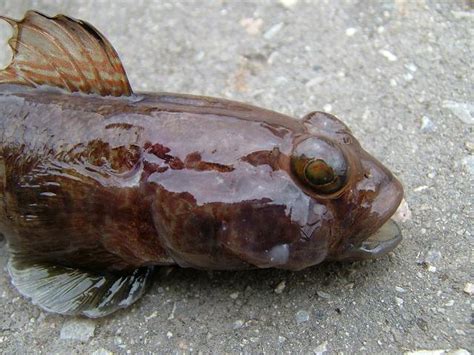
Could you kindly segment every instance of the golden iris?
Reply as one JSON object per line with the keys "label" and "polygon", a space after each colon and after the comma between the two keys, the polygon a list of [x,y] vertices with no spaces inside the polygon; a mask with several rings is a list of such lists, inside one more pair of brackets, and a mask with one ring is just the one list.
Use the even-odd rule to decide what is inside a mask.
{"label": "golden iris", "polygon": [[332,168],[328,165],[327,165],[325,161],[321,159],[317,159],[309,162],[306,166],[304,172],[305,176],[310,184],[318,186],[327,184],[332,182],[335,178],[335,174]]}

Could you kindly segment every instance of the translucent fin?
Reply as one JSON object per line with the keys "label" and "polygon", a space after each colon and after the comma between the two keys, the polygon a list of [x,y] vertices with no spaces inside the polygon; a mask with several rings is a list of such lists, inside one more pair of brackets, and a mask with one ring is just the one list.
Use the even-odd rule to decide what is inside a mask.
{"label": "translucent fin", "polygon": [[36,87],[42,85],[57,87],[73,92],[93,93],[105,96],[110,95],[114,96],[131,95],[132,91],[125,72],[117,53],[107,39],[88,23],[62,15],[50,17],[34,11],[28,11],[23,20],[18,21],[2,16],[0,18],[9,23],[14,29],[14,36],[9,40],[9,44],[13,51],[13,57],[10,65],[0,72],[0,83],[10,83],[26,85]]}
{"label": "translucent fin", "polygon": [[96,274],[71,268],[42,263],[30,263],[12,256],[8,264],[8,268],[13,284],[23,296],[31,299],[32,303],[49,312],[70,315],[82,315],[93,318],[102,317],[133,304],[143,295],[151,279],[152,268],[142,268],[123,275],[110,273]]}

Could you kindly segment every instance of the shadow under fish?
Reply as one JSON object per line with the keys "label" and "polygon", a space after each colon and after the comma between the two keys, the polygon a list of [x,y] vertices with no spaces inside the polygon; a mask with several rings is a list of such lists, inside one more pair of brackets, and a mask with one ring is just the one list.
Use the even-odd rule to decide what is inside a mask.
{"label": "shadow under fish", "polygon": [[329,260],[361,260],[384,255],[398,245],[402,237],[399,229],[390,219],[403,197],[403,187],[387,168],[362,149],[347,126],[330,114],[315,111],[299,120],[271,111],[223,99],[167,93],[133,93],[117,54],[106,38],[88,23],[61,15],[50,17],[30,10],[21,21],[0,16],[15,29],[9,42],[14,54],[10,65],[0,72],[0,230],[5,236],[10,254],[8,269],[13,283],[20,293],[45,310],[56,313],[100,317],[131,304],[144,294],[154,266],[177,264],[200,269],[233,270],[256,268],[274,268],[298,270]]}

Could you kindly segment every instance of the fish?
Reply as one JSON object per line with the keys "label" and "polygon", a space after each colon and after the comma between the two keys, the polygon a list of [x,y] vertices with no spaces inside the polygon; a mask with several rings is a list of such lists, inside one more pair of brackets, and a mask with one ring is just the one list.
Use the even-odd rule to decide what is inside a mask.
{"label": "fish", "polygon": [[329,113],[314,111],[299,119],[251,105],[218,98],[169,93],[134,92],[118,55],[108,40],[89,23],[63,15],[52,17],[29,10],[21,21],[1,16],[14,29],[9,44],[13,52],[12,60],[0,73],[0,231],[6,240],[9,253],[7,269],[13,285],[25,297],[44,310],[58,314],[102,317],[131,305],[145,293],[156,269],[169,265],[208,270],[244,270],[260,268],[275,268],[297,271],[328,261],[353,261],[377,258],[393,250],[402,240],[401,228],[391,219],[403,197],[403,186],[386,167],[362,148],[347,125]]}

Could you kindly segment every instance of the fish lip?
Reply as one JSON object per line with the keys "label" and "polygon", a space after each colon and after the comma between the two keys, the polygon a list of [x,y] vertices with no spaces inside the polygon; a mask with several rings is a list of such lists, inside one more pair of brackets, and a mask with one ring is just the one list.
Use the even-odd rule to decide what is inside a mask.
{"label": "fish lip", "polygon": [[331,258],[332,260],[343,261],[355,261],[379,258],[380,257],[385,255],[397,247],[403,239],[400,228],[396,222],[392,219],[388,219],[378,230],[360,243],[356,245],[350,244],[346,247],[344,251],[335,257]]}

